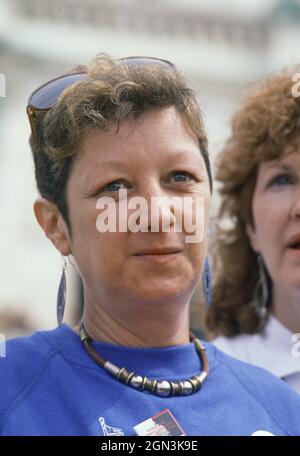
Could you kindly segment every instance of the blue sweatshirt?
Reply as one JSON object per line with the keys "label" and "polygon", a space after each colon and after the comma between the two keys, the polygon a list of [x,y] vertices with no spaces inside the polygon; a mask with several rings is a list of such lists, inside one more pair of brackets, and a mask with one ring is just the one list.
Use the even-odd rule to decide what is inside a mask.
{"label": "blue sweatshirt", "polygon": [[[80,342],[79,336],[68,326],[64,325],[54,330],[38,332],[29,337],[7,341],[6,358],[0,358],[0,435],[135,435],[133,427],[168,408],[188,436],[213,435],[251,435],[259,431],[268,432],[275,435],[300,435],[300,397],[283,382],[265,371],[229,357],[209,343],[205,343],[210,365],[210,373],[201,390],[190,396],[163,398],[133,389],[119,382],[91,359]],[[102,342],[94,342],[93,346],[104,358],[139,375],[160,379],[178,380],[198,374],[201,369],[200,361],[193,344],[160,348],[130,348]]]}

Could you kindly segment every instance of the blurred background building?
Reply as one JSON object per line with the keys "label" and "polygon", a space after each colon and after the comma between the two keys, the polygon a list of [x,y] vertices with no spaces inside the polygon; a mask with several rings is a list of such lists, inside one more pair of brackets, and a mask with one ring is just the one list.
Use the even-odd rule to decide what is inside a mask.
{"label": "blurred background building", "polygon": [[[35,220],[32,205],[37,194],[30,150],[28,145],[29,127],[25,113],[27,96],[39,85],[78,63],[87,63],[98,52],[107,52],[116,57],[131,55],[151,55],[169,59],[185,72],[191,85],[196,89],[206,122],[212,161],[228,135],[230,117],[245,87],[264,74],[299,62],[300,22],[300,0],[253,0],[249,2],[241,0],[153,0],[149,3],[140,0],[14,0],[0,0],[0,73],[6,78],[5,98],[0,89],[0,193],[1,197],[0,260],[0,330],[8,321],[20,322],[20,334],[35,328],[47,329],[56,326],[56,295],[61,273],[62,259],[44,235]],[[75,321],[81,297],[73,267],[68,264],[68,285],[67,322]],[[198,313],[193,315],[193,325],[197,326]],[[216,192],[213,208],[218,204]]]}

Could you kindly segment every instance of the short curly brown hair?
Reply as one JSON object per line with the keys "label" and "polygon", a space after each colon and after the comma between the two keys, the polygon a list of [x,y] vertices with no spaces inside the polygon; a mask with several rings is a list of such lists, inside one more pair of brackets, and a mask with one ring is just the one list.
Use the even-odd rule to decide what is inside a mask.
{"label": "short curly brown hair", "polygon": [[56,204],[71,231],[66,194],[66,187],[73,163],[84,135],[89,131],[96,128],[105,131],[115,124],[117,129],[123,121],[137,118],[149,109],[161,109],[173,106],[180,114],[188,127],[195,135],[198,140],[200,150],[206,165],[211,189],[212,191],[212,180],[207,145],[207,138],[201,113],[194,92],[186,85],[185,81],[178,71],[171,65],[165,64],[158,60],[145,60],[135,64],[133,60],[114,59],[105,54],[100,54],[87,66],[76,66],[66,73],[82,72],[87,74],[84,79],[65,90],[55,106],[47,112],[36,111],[35,116],[34,133],[31,134],[30,143],[34,160],[37,186],[41,196]]}
{"label": "short curly brown hair", "polygon": [[[300,67],[296,66],[267,77],[250,87],[240,108],[233,117],[231,134],[218,158],[216,178],[221,184],[220,188],[221,202],[219,212],[216,218],[215,242],[213,244],[214,280],[212,305],[207,314],[206,323],[209,330],[215,335],[233,336],[243,333],[255,333],[260,331],[261,323],[255,309],[250,304],[258,277],[257,255],[251,247],[246,231],[246,226],[249,222],[253,227],[253,219],[251,207],[258,169],[261,162],[279,159],[284,155],[298,149],[296,142],[300,135],[300,97],[293,96],[292,88],[295,83],[292,79],[293,74],[300,71]],[[269,300],[268,313],[271,309],[271,299]]]}

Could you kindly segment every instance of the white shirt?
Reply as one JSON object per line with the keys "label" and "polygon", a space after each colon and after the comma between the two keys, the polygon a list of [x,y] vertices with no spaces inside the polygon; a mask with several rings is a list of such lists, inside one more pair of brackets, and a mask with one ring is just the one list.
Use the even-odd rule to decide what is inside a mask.
{"label": "white shirt", "polygon": [[286,382],[295,390],[300,394],[300,334],[294,334],[277,320],[274,316],[270,316],[264,330],[257,334],[243,334],[231,338],[220,336],[212,341],[219,349],[231,356],[265,369],[269,371]]}

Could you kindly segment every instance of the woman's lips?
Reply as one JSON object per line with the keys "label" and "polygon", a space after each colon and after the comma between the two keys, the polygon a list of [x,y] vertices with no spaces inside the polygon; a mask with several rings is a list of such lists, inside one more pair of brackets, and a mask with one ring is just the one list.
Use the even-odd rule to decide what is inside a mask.
{"label": "woman's lips", "polygon": [[297,233],[295,234],[289,238],[288,243],[287,241],[287,246],[289,249],[298,250],[300,249],[300,233]]}
{"label": "woman's lips", "polygon": [[135,258],[141,261],[146,261],[160,263],[164,263],[172,261],[178,258],[178,256],[183,252],[180,251],[171,253],[149,254],[143,254],[135,255]]}
{"label": "woman's lips", "polygon": [[288,247],[288,251],[294,255],[300,256],[300,246],[298,247]]}

